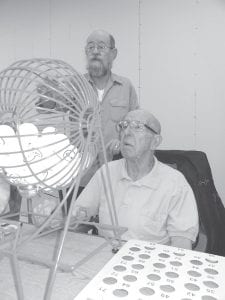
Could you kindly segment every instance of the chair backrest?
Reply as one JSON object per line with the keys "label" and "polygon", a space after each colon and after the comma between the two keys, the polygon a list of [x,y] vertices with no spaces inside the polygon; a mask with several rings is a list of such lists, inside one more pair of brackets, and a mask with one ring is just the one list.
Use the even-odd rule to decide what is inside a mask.
{"label": "chair backrest", "polygon": [[215,254],[225,256],[225,208],[216,190],[213,179],[209,163],[206,154],[200,151],[170,150],[157,150],[155,154],[158,159],[166,164],[170,164],[174,167],[175,166],[181,172],[182,172],[192,188],[196,198],[200,221],[200,226],[202,226],[207,238],[206,252]]}

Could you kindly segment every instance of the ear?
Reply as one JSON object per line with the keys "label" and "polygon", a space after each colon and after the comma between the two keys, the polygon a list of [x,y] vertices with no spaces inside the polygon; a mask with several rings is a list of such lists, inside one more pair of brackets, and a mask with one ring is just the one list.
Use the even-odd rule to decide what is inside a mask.
{"label": "ear", "polygon": [[151,150],[156,150],[161,143],[162,141],[162,136],[158,134],[159,135],[155,135],[151,145]]}
{"label": "ear", "polygon": [[115,59],[117,56],[118,51],[117,48],[113,48],[112,50],[111,48],[112,60],[116,60]]}

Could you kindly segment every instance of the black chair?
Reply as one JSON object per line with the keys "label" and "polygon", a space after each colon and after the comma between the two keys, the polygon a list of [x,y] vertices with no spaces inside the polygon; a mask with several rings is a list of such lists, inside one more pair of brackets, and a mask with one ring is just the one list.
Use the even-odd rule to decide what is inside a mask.
{"label": "black chair", "polygon": [[[218,255],[225,256],[225,236],[224,232],[225,228],[225,208],[216,190],[213,179],[210,166],[206,154],[200,151],[170,150],[158,150],[154,153],[159,160],[176,168],[181,172],[182,172],[192,188],[196,199],[200,222],[200,230],[199,239],[196,246],[193,248],[199,250]],[[205,236],[205,245],[200,245]]]}

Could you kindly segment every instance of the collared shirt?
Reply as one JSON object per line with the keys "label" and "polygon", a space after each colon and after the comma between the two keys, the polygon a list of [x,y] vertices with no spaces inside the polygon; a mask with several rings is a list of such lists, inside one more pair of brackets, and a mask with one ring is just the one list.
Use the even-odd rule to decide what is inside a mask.
{"label": "collared shirt", "polygon": [[[100,105],[101,111],[100,115],[101,119],[101,125],[104,141],[106,146],[112,139],[119,139],[119,135],[116,129],[116,123],[123,119],[128,112],[137,109],[139,106],[137,96],[134,88],[129,79],[112,73],[104,90],[103,96]],[[82,186],[86,186],[86,185],[95,173],[102,163],[103,159],[101,152],[99,156],[88,171],[83,177],[80,184]],[[89,82],[92,86],[96,93],[98,93],[93,81],[87,72],[84,76]]]}
{"label": "collared shirt", "polygon": [[[108,163],[110,174],[112,187],[119,225],[128,228],[127,232],[123,234],[123,239],[128,240],[132,238],[153,241],[159,243],[169,243],[170,237],[174,236],[183,237],[195,241],[198,231],[198,213],[195,198],[192,190],[182,173],[160,162],[155,157],[155,163],[153,168],[150,173],[135,182],[128,175],[125,166],[125,160],[123,159]],[[88,216],[99,214],[100,223],[107,224],[111,224],[110,213],[107,202],[106,191],[109,193],[109,188],[107,183],[104,185],[102,178],[105,173],[105,167],[102,167],[94,176],[78,198],[75,204],[74,213],[79,206],[86,208]],[[108,231],[99,230],[100,235],[110,234]],[[107,186],[106,190],[103,186]]]}
{"label": "collared shirt", "polygon": [[[139,106],[138,102],[137,95],[134,88],[129,79],[112,73],[106,86],[104,90],[103,97],[101,103],[101,118],[102,128],[105,144],[107,144],[110,140],[114,138],[118,138],[118,133],[116,130],[116,123],[122,119],[129,111],[137,109]],[[93,81],[89,75],[90,74],[85,74],[86,78],[92,86],[97,95],[97,90],[95,86]]]}

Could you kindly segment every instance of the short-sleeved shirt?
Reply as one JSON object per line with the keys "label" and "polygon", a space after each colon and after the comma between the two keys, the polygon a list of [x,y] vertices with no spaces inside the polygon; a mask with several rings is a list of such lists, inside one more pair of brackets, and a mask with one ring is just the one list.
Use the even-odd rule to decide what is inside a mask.
{"label": "short-sleeved shirt", "polygon": [[[104,90],[103,97],[101,103],[101,115],[102,129],[104,138],[106,145],[112,138],[118,138],[118,134],[115,124],[123,118],[129,111],[137,109],[139,107],[137,95],[135,90],[130,80],[127,78],[111,73],[109,80]],[[90,74],[85,74],[86,78],[92,86],[97,95],[97,90],[95,86],[93,81],[89,75]]]}
{"label": "short-sleeved shirt", "polygon": [[[118,133],[116,129],[116,123],[123,119],[128,112],[139,108],[138,100],[136,92],[130,80],[127,78],[111,73],[109,80],[104,90],[103,96],[100,104],[101,114],[100,112],[101,120],[101,126],[105,145],[113,139],[119,139]],[[97,161],[84,177],[81,182],[81,186],[86,186],[87,183],[99,167]],[[89,81],[96,93],[98,94],[97,90],[89,74],[84,74],[85,78]]]}
{"label": "short-sleeved shirt", "polygon": [[[129,229],[122,235],[123,239],[128,240],[132,238],[137,239],[148,240],[159,243],[169,243],[171,237],[175,236],[187,238],[194,242],[198,233],[198,213],[195,198],[192,190],[182,173],[160,162],[155,158],[155,162],[154,166],[150,173],[138,180],[134,181],[128,176],[125,166],[125,160],[123,159],[117,161],[113,161],[108,164],[111,178],[112,187],[119,225]],[[107,203],[106,192],[109,193],[109,189],[106,182],[107,189],[105,189],[102,178],[105,173],[105,166],[102,166],[97,172],[83,191],[75,203],[75,207],[83,207],[87,208],[88,215],[91,216],[98,214],[100,223],[107,224],[111,224],[110,214]],[[109,231],[99,230],[100,235],[108,235]]]}

